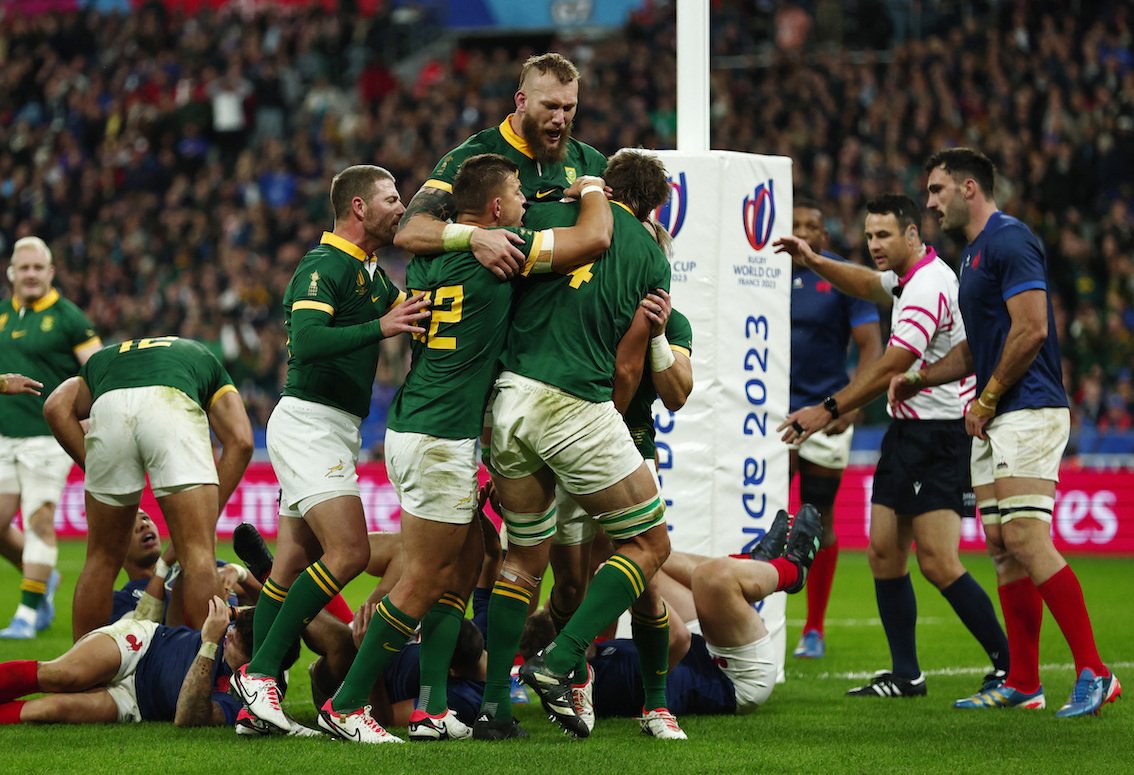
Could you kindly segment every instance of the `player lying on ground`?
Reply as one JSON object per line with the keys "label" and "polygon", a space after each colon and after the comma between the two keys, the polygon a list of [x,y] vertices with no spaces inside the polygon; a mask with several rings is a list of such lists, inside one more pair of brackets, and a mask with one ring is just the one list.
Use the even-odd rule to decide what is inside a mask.
{"label": "player lying on ground", "polygon": [[[0,663],[0,724],[33,723],[101,723],[152,721],[172,721],[180,727],[234,724],[241,703],[227,693],[232,670],[245,662],[252,635],[252,608],[233,612],[221,597],[212,598],[208,614],[200,631],[184,627],[171,628],[152,622],[126,619],[90,632],[61,656],[45,663],[31,660]],[[29,700],[18,699],[41,691],[47,695]],[[298,647],[289,656],[292,663],[298,653]]]}

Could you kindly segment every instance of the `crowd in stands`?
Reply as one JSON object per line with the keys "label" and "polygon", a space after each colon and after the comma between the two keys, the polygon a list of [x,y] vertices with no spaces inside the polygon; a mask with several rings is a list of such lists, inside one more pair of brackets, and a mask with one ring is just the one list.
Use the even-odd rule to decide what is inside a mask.
{"label": "crowd in stands", "polygon": [[[286,355],[280,298],[298,260],[331,222],[326,192],[333,173],[350,163],[375,162],[392,170],[407,201],[444,151],[510,112],[519,61],[546,46],[519,38],[510,46],[463,39],[409,71],[389,56],[390,8],[368,16],[290,9],[208,11],[186,18],[155,3],[125,15],[86,12],[0,17],[0,255],[21,235],[39,234],[54,248],[61,291],[87,311],[108,343],[143,333],[194,336],[216,348],[239,385],[255,424],[263,425],[280,391]],[[970,12],[927,19],[914,31],[895,3],[874,3],[891,22],[884,40],[825,0],[790,5],[722,0],[713,4],[712,147],[793,157],[796,191],[820,198],[837,251],[863,262],[862,203],[873,195],[897,189],[921,199],[924,159],[938,147],[973,144],[1000,166],[1000,208],[1027,220],[1046,244],[1075,423],[1106,430],[1130,430],[1134,405],[1134,11],[1125,3],[1085,3],[1075,15],[1041,3],[961,4]],[[627,145],[669,149],[676,146],[675,16],[672,4],[649,2],[617,36],[551,41],[584,72],[576,135],[607,153]],[[406,342],[388,341],[375,398],[378,420],[408,366]],[[960,247],[925,220],[926,239],[955,260]],[[381,259],[400,282],[405,256],[393,250]]]}

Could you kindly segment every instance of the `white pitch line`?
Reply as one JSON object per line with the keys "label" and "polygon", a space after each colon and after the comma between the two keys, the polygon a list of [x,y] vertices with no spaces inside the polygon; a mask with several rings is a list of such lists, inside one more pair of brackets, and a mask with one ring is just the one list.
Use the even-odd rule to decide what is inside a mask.
{"label": "white pitch line", "polygon": [[[923,670],[926,676],[949,676],[982,675],[988,673],[989,669],[988,665],[967,667],[949,667]],[[854,671],[852,672],[827,672],[805,677],[822,680],[860,680],[874,677],[876,671]],[[1055,671],[1074,670],[1075,665],[1071,663],[1052,663],[1040,665],[1040,671]],[[1106,663],[1110,669],[1125,669],[1134,667],[1134,662],[1126,661]]]}
{"label": "white pitch line", "polygon": [[[826,619],[825,625],[829,627],[876,627],[881,626],[881,620],[877,617],[870,618]],[[917,621],[918,625],[939,625],[959,621],[954,618],[940,617],[919,617]],[[803,627],[806,623],[805,619],[787,619],[786,624],[795,627]]]}

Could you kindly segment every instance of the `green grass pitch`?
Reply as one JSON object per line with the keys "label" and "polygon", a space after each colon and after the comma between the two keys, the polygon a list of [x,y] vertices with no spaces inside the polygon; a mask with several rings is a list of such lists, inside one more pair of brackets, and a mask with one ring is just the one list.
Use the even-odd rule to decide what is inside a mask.
{"label": "green grass pitch", "polygon": [[[867,699],[843,697],[844,691],[889,664],[865,555],[847,552],[842,555],[829,613],[827,658],[810,663],[788,657],[787,681],[756,714],[745,717],[682,717],[689,742],[662,742],[640,735],[636,720],[603,720],[590,740],[568,740],[542,716],[537,706],[520,706],[519,717],[532,734],[529,740],[490,744],[473,742],[364,747],[323,740],[237,738],[231,729],[179,730],[168,724],[66,727],[0,726],[0,773],[80,773],[283,772],[480,773],[594,773],[602,771],[677,773],[918,773],[922,772],[1119,773],[1134,771],[1134,710],[1127,701],[1107,706],[1100,718],[1057,720],[1053,712],[1068,696],[1074,677],[1067,648],[1050,616],[1045,620],[1041,653],[1048,709],[1042,712],[952,710],[951,700],[974,691],[987,668],[978,646],[957,621],[945,600],[914,571],[920,614],[918,637],[923,669],[928,673],[929,697],[918,699]],[[1091,611],[1101,654],[1134,693],[1134,621],[1128,611],[1134,587],[1134,559],[1072,558]],[[64,543],[59,564],[64,576],[55,624],[35,642],[0,642],[0,660],[55,657],[69,646],[70,596],[83,559],[82,543]],[[293,671],[287,707],[301,722],[314,723],[305,668],[311,656],[307,652]],[[0,569],[0,615],[6,619],[17,603],[18,575],[9,565]],[[994,591],[993,571],[984,555],[967,555],[964,562],[987,590]],[[805,610],[802,594],[789,602],[789,651],[797,639]],[[354,605],[366,595],[366,580],[357,580],[346,591]],[[230,549],[222,546],[221,557],[232,557]]]}

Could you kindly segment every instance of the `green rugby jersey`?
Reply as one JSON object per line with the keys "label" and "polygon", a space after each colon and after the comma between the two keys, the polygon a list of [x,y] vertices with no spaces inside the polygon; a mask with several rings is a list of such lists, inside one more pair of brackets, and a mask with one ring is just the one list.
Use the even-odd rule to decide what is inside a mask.
{"label": "green rugby jersey", "polygon": [[43,417],[43,405],[46,397],[62,382],[77,373],[80,365],[74,351],[98,341],[92,322],[75,304],[61,297],[53,287],[46,295],[29,306],[21,305],[15,297],[0,302],[0,373],[19,373],[43,383],[40,397],[27,394],[5,396],[0,414],[0,435],[13,438],[50,436],[51,432]]}
{"label": "green rugby jersey", "polygon": [[[334,407],[361,418],[368,416],[373,384],[380,351],[381,330],[379,320],[388,310],[405,299],[405,294],[393,284],[383,270],[376,266],[372,277],[367,268],[368,257],[356,245],[329,232],[324,232],[320,245],[308,252],[301,260],[284,294],[285,324],[288,334],[288,370],[283,395]],[[328,314],[331,318],[330,327],[319,325],[322,321],[309,316],[311,312]],[[316,334],[297,347],[301,327],[302,335]],[[296,313],[307,315],[301,326]]]}
{"label": "green rugby jersey", "polygon": [[[656,450],[655,439],[655,430],[652,406],[658,396],[652,380],[652,373],[647,352],[647,362],[638,388],[627,407],[624,418],[636,446],[645,459],[653,459]],[[676,309],[672,309],[665,331],[665,336],[673,350],[678,351],[689,357],[691,353],[693,334],[691,325],[688,319]]]}
{"label": "green rugby jersey", "polygon": [[166,386],[178,389],[204,409],[208,409],[216,399],[228,392],[236,392],[231,377],[219,361],[206,346],[194,340],[170,336],[161,336],[127,341],[106,347],[93,354],[80,369],[79,375],[86,383],[95,402],[102,395],[115,390],[153,386]]}
{"label": "green rugby jersey", "polygon": [[[670,290],[670,264],[652,236],[622,203],[612,202],[614,227],[610,248],[595,262],[583,266],[566,275],[550,274],[523,281],[518,289],[519,297],[502,360],[505,369],[550,384],[589,402],[611,401],[617,347],[644,295],[657,288]],[[528,227],[541,229],[573,225],[578,215],[578,202],[532,205],[524,219]]]}
{"label": "green rugby jersey", "polygon": [[530,202],[548,202],[561,200],[563,191],[581,176],[601,176],[606,169],[606,158],[594,148],[573,138],[568,139],[567,153],[562,163],[544,164],[536,161],[527,141],[512,129],[509,116],[499,125],[479,132],[441,158],[425,185],[452,193],[452,184],[460,166],[468,157],[484,153],[497,153],[518,164],[522,192]]}
{"label": "green rugby jersey", "polygon": [[[485,408],[496,376],[511,314],[513,283],[498,280],[492,272],[482,267],[471,252],[461,251],[427,258],[413,257],[407,268],[407,284],[412,295],[424,291],[434,301],[426,334],[414,336],[412,367],[390,408],[387,426],[399,432],[422,433],[441,438],[460,439],[474,438],[480,435]],[[541,249],[544,234],[524,228],[510,229],[524,238],[523,249],[528,256],[529,269]]]}

